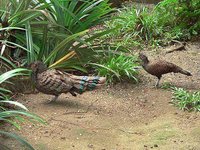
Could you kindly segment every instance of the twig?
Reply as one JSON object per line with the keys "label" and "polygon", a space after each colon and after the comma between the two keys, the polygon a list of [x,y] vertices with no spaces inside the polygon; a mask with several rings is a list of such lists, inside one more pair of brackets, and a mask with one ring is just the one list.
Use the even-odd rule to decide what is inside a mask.
{"label": "twig", "polygon": [[179,51],[186,50],[186,42],[182,42],[174,40],[172,41],[180,44],[179,46],[174,48],[167,51],[166,54],[169,53],[171,53],[175,51]]}
{"label": "twig", "polygon": [[118,129],[118,130],[123,132],[126,133],[131,134],[142,135],[142,133],[136,132],[126,131],[122,129]]}

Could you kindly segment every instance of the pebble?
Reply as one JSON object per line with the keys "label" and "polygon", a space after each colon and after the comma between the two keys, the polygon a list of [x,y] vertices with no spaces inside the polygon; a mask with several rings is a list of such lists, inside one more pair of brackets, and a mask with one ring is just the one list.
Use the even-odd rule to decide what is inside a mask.
{"label": "pebble", "polygon": [[62,137],[59,139],[65,140],[66,138],[67,137]]}
{"label": "pebble", "polygon": [[154,147],[158,147],[158,145],[156,144],[154,144]]}
{"label": "pebble", "polygon": [[89,149],[90,148],[91,148],[95,147],[91,144],[88,144]]}

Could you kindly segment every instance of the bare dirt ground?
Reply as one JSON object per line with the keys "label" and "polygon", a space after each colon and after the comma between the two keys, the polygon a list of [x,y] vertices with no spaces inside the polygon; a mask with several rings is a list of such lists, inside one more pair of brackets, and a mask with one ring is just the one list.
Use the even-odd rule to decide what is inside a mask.
{"label": "bare dirt ground", "polygon": [[[30,123],[22,125],[22,131],[17,131],[12,128],[8,130],[18,133],[25,138],[38,150],[125,150],[147,150],[151,149],[166,150],[200,150],[200,114],[197,112],[190,112],[179,110],[170,103],[172,96],[171,90],[157,89],[153,87],[156,81],[154,77],[141,70],[141,82],[137,84],[127,83],[121,83],[111,87],[107,87],[94,91],[85,93],[77,97],[73,97],[69,94],[63,94],[55,103],[49,104],[45,103],[53,97],[42,94],[26,94],[18,98],[20,102],[27,106],[31,112],[33,112],[42,117],[47,121],[48,125],[34,125]],[[184,88],[188,90],[200,90],[200,44],[193,44],[191,48],[187,51],[180,51],[164,55],[164,49],[160,52],[146,52],[151,59],[160,56],[164,59],[176,64],[191,72],[193,76],[189,77],[179,74],[174,75],[170,74],[166,75],[162,78],[161,83],[165,82],[169,82],[178,87]],[[0,141],[10,144],[11,149],[24,149],[18,147],[19,145],[8,139],[5,138]]]}

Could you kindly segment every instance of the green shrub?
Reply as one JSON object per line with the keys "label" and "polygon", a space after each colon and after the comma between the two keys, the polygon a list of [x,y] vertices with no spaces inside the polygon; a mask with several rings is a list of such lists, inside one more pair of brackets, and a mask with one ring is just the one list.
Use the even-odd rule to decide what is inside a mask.
{"label": "green shrub", "polygon": [[200,111],[200,92],[194,92],[192,93],[187,91],[182,88],[178,88],[174,87],[173,90],[173,92],[172,103],[180,109],[182,110],[195,111]]}
{"label": "green shrub", "polygon": [[107,36],[110,41],[118,45],[122,45],[130,48],[134,46],[142,45],[147,44],[153,46],[166,45],[170,43],[173,39],[180,40],[187,40],[196,35],[200,34],[200,1],[198,0],[185,1],[185,0],[180,1],[178,0],[164,0],[156,5],[153,9],[143,8],[134,8],[136,7],[125,8],[120,11],[114,19],[107,22],[105,26],[108,28],[119,27],[117,31],[116,29],[111,35]]}
{"label": "green shrub", "polygon": [[136,76],[138,72],[136,69],[138,67],[137,58],[136,56],[127,56],[123,54],[120,55],[116,54],[110,54],[109,56],[104,59],[101,60],[100,65],[96,64],[99,67],[95,70],[100,74],[98,75],[107,77],[107,82],[110,83],[111,83],[118,80],[119,81],[124,80],[131,79],[137,82],[137,78]]}
{"label": "green shrub", "polygon": [[[61,67],[65,69],[76,69],[82,67],[87,62],[92,60],[95,53],[94,48],[101,47],[95,43],[95,39],[108,33],[112,30],[103,31],[99,33],[95,33],[89,30],[90,28],[103,22],[103,21],[112,10],[109,5],[107,0],[88,0],[84,1],[80,0],[76,1],[72,0],[51,0],[48,2],[45,0],[10,0],[2,3],[1,7],[0,15],[2,26],[1,31],[6,33],[6,36],[2,36],[0,42],[5,43],[5,49],[0,53],[7,54],[15,60],[19,62],[29,63],[37,60],[41,60],[50,65],[57,61],[62,60],[59,65],[53,67]],[[62,63],[67,59],[63,59],[70,51],[75,51],[77,57],[70,58],[70,63]],[[14,37],[14,41],[11,41],[10,37]],[[11,46],[17,46],[11,50],[10,50]],[[6,27],[2,25],[6,23]],[[14,52],[14,54],[10,54],[10,52]],[[100,44],[104,46],[104,43]]]}
{"label": "green shrub", "polygon": [[[110,33],[106,35],[106,39],[107,38],[114,44],[118,47],[122,46],[127,47],[129,48],[134,46],[138,46],[140,41],[134,39],[136,38],[140,39],[140,37],[138,37],[138,33],[136,32],[135,31],[136,22],[138,13],[136,9],[134,7],[128,8],[130,7],[125,7],[123,10],[118,12],[116,16],[113,16],[113,19],[110,20],[105,22],[105,28],[111,29],[113,28],[117,28],[117,29]],[[105,38],[104,36],[103,38]]]}
{"label": "green shrub", "polygon": [[[3,61],[0,63],[4,62],[5,68],[6,66],[8,70],[9,67],[15,68],[1,74],[0,77],[0,86],[1,84],[0,91],[0,120],[1,122],[0,127],[5,124],[1,123],[3,122],[8,123],[12,125],[18,129],[20,129],[20,123],[26,121],[26,120],[35,121],[42,123],[45,123],[43,119],[42,119],[38,116],[29,112],[28,111],[28,110],[24,105],[20,103],[15,101],[11,101],[10,95],[11,96],[12,95],[12,91],[9,90],[3,86],[2,86],[5,82],[7,85],[12,83],[9,81],[8,80],[13,77],[27,75],[28,71],[27,69],[21,68],[17,68],[17,66],[7,59],[1,56],[0,57]],[[0,130],[0,134],[6,136],[13,138],[17,140],[26,147],[31,150],[34,150],[34,148],[25,140],[21,137],[13,133]],[[13,106],[17,109],[11,110],[6,107],[7,105],[12,106],[10,105],[15,105]],[[0,148],[4,148],[9,149],[6,145],[0,145]]]}

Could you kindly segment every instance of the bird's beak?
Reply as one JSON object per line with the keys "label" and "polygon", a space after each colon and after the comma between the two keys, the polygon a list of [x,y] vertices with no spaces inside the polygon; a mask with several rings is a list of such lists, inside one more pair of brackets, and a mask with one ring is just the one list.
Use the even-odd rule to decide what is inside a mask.
{"label": "bird's beak", "polygon": [[141,66],[137,66],[132,68],[135,70],[139,70],[143,68]]}

